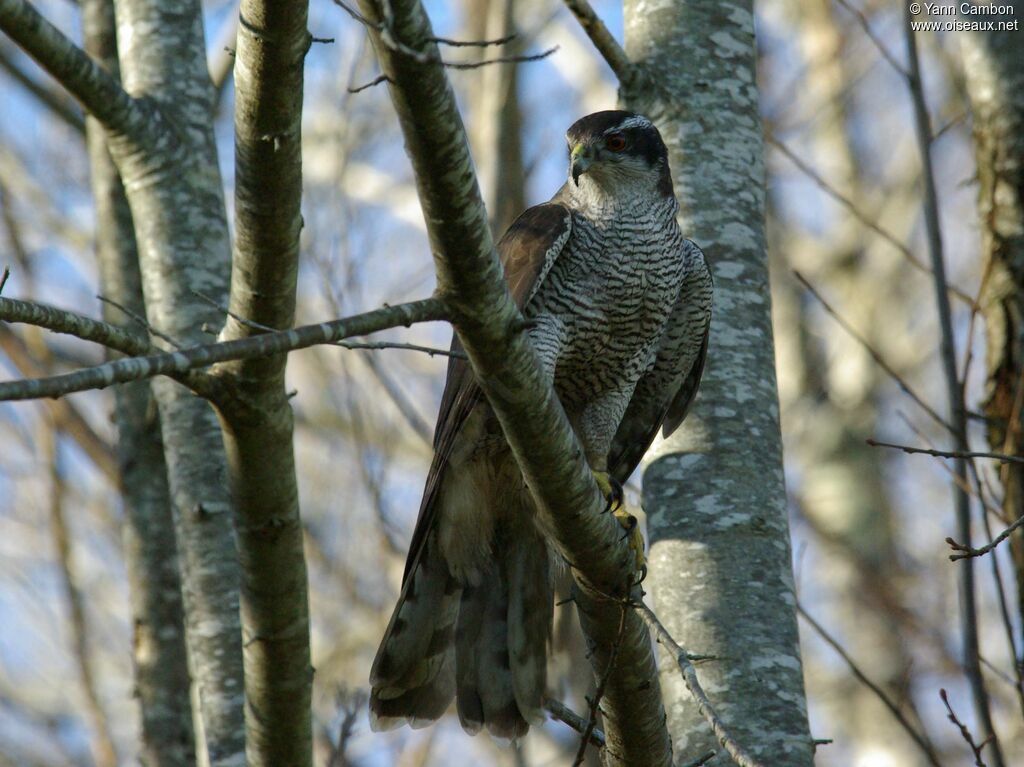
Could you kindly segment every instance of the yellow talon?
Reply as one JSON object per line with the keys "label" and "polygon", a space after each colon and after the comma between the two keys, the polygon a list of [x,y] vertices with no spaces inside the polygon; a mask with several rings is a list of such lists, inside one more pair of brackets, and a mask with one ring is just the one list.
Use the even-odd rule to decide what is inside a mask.
{"label": "yellow talon", "polygon": [[594,470],[593,473],[595,479],[602,494],[606,500],[605,512],[611,511],[615,512],[623,507],[624,495],[621,484],[607,472]]}

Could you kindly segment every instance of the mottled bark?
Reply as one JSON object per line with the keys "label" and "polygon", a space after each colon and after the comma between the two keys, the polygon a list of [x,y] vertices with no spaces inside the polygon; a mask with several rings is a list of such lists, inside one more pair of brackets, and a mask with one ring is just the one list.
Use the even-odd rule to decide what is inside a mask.
{"label": "mottled bark", "polygon": [[[132,614],[135,691],[141,710],[140,760],[147,767],[184,767],[195,763],[195,748],[178,555],[160,428],[149,382],[139,380],[114,390],[120,488],[124,506],[124,551]],[[133,224],[120,178],[107,149],[105,132],[93,117],[87,119],[86,130],[96,222],[96,250],[101,294],[144,317],[145,311]],[[109,0],[83,0],[81,7],[85,50],[102,66],[117,77],[118,66],[113,3]],[[110,324],[125,323],[125,316],[108,304],[104,304],[104,317]],[[141,339],[144,350],[149,342]]]}
{"label": "mottled bark", "polygon": [[[1019,31],[965,33],[961,37],[968,96],[970,100],[978,180],[978,201],[985,280],[980,302],[986,326],[986,387],[984,412],[989,419],[987,437],[992,450],[1020,456],[1024,450],[1024,338],[1024,52]],[[1004,492],[1003,510],[1007,525],[1024,514],[1024,468],[1007,464],[999,470]],[[1009,539],[1017,586],[1017,616],[1024,619],[1024,534],[1019,529]],[[1024,652],[1024,636],[1018,636],[1018,652]]]}
{"label": "mottled bark", "polygon": [[[126,92],[155,106],[163,120],[152,125],[153,145],[141,151],[117,134],[110,135],[110,147],[124,183],[135,225],[148,320],[154,327],[182,343],[201,343],[203,324],[218,325],[222,315],[196,295],[195,291],[221,299],[226,291],[229,262],[228,231],[211,121],[212,91],[206,67],[201,8],[195,0],[171,6],[150,0],[128,0],[116,4],[119,53]],[[238,602],[238,570],[232,516],[221,433],[211,406],[167,378],[152,383],[159,410],[182,569],[188,646],[199,695],[206,746],[212,767],[244,764],[244,696]]]}
{"label": "mottled bark", "polygon": [[[224,363],[217,371],[230,374],[237,397],[220,404],[229,475],[235,503],[242,583],[241,598],[247,708],[246,713],[248,763],[254,767],[302,767],[312,760],[310,637],[306,563],[304,558],[293,445],[293,415],[284,386],[286,355],[279,354]],[[235,236],[230,301],[231,314],[266,326],[285,330],[293,325],[301,227],[301,122],[304,58],[311,41],[307,28],[307,3],[242,0],[235,58]],[[241,339],[263,332],[230,317],[220,336],[226,340]]]}
{"label": "mottled bark", "polygon": [[636,612],[627,609],[620,640],[621,606],[607,595],[623,595],[631,576],[631,555],[611,514],[600,514],[603,501],[559,401],[545,380],[502,276],[453,95],[439,57],[428,17],[417,0],[379,4],[370,0],[361,0],[360,9],[377,25],[386,6],[391,13],[385,32],[371,26],[370,35],[402,126],[416,178],[438,276],[438,292],[452,312],[453,322],[479,381],[500,422],[538,506],[539,518],[572,568],[576,581],[576,605],[592,651],[590,659],[598,677],[604,673],[613,654],[617,657],[607,680],[602,706],[606,737],[605,763],[635,767],[669,764],[670,750],[649,634]]}
{"label": "mottled bark", "polygon": [[[796,622],[775,378],[764,226],[764,165],[755,71],[752,2],[643,2],[630,0],[625,5],[627,54],[645,70],[620,93],[626,105],[655,119],[669,147],[684,232],[704,248],[715,274],[715,304],[707,366],[699,400],[685,427],[650,464],[645,477],[644,500],[651,543],[649,582],[657,611],[672,634],[692,651],[722,658],[701,666],[700,677],[735,739],[767,764],[810,765],[812,760]],[[677,759],[714,748],[715,740],[670,660],[662,655],[662,677]],[[708,764],[728,764],[728,757],[721,753]]]}

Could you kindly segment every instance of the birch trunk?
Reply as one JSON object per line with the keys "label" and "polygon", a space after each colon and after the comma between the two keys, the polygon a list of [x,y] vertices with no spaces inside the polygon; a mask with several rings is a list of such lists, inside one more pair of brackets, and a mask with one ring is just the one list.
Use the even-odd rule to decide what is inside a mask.
{"label": "birch trunk", "polygon": [[[700,678],[734,737],[766,764],[811,765],[813,749],[808,726],[796,620],[774,363],[764,224],[764,176],[762,136],[756,83],[752,3],[704,0],[647,2],[625,2],[626,50],[631,61],[641,62],[639,75],[622,86],[624,104],[655,119],[669,147],[684,232],[704,249],[715,274],[715,304],[707,366],[698,402],[681,434],[666,444],[648,468],[643,488],[651,545],[649,582],[658,614],[671,632],[688,650],[721,658],[701,665]],[[716,748],[715,740],[670,660],[663,656],[661,676],[676,759]],[[730,759],[721,751],[708,765],[727,765]]]}
{"label": "birch trunk", "polygon": [[[132,614],[135,688],[141,711],[140,759],[148,767],[186,767],[195,763],[195,749],[178,556],[160,427],[155,411],[150,382],[139,380],[114,389],[119,479],[125,512],[124,549]],[[87,118],[86,131],[96,212],[96,251],[100,275],[100,293],[140,315],[145,313],[133,224],[119,175],[109,155],[104,130],[93,118]],[[83,34],[86,52],[115,76],[118,71],[113,4],[108,0],[82,0]],[[104,303],[104,320],[117,324],[130,322],[120,311]]]}

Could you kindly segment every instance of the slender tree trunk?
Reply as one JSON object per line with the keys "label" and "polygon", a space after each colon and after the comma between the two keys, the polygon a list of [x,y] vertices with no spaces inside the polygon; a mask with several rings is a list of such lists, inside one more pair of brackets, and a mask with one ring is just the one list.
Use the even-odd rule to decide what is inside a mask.
{"label": "slender tree trunk", "polygon": [[[649,582],[658,614],[674,636],[691,651],[719,657],[700,666],[701,679],[735,738],[766,764],[811,765],[813,749],[808,727],[795,610],[774,363],[764,226],[764,174],[762,137],[756,85],[752,3],[706,0],[647,2],[626,0],[626,49],[631,61],[642,62],[638,76],[625,83],[620,96],[628,106],[656,120],[669,146],[684,232],[704,248],[715,273],[715,304],[707,366],[698,403],[681,434],[669,442],[647,470],[643,492],[651,544]],[[716,746],[713,736],[680,679],[675,665],[663,656],[661,676],[676,756],[700,754]],[[708,764],[729,764],[722,752]]]}
{"label": "slender tree trunk", "polygon": [[[227,288],[230,250],[227,223],[211,119],[213,92],[207,71],[201,9],[196,0],[172,6],[151,0],[124,0],[116,4],[119,52],[125,89],[132,95],[155,105],[152,142],[141,146],[137,137],[113,135],[109,144],[124,183],[135,224],[148,320],[156,328],[182,344],[198,344],[208,341],[202,326],[219,327],[223,314],[196,293],[222,301]],[[223,442],[213,408],[173,381],[161,377],[153,382],[160,418],[182,568],[187,635],[191,664],[196,676],[206,745],[212,767],[245,764],[244,692],[239,611],[239,576]]]}
{"label": "slender tree trunk", "polygon": [[[984,411],[988,419],[988,439],[993,451],[1018,455],[1024,451],[1024,260],[1024,49],[1019,31],[964,33],[962,40],[967,89],[973,115],[973,131],[979,190],[978,203],[985,277],[980,305],[986,322],[986,363],[987,383]],[[1007,525],[1024,514],[1024,471],[1019,464],[1006,463],[999,469],[1004,491],[1003,509]],[[1008,539],[1016,577],[1018,618],[1024,618],[1024,533],[1019,529]],[[1024,636],[1018,636],[1018,653],[1024,651]]]}
{"label": "slender tree trunk", "polygon": [[[142,714],[140,756],[146,767],[184,767],[195,763],[195,750],[178,557],[160,428],[149,381],[136,381],[114,389],[115,417],[118,432],[117,455],[125,514],[124,547],[133,622],[133,650],[136,691]],[[86,128],[92,187],[96,210],[96,245],[101,294],[143,317],[145,312],[133,224],[120,178],[107,150],[105,131],[92,117],[87,119]],[[118,68],[113,5],[111,0],[82,0],[84,49],[107,70],[116,75]],[[116,324],[132,323],[118,310],[104,303],[104,320]]]}

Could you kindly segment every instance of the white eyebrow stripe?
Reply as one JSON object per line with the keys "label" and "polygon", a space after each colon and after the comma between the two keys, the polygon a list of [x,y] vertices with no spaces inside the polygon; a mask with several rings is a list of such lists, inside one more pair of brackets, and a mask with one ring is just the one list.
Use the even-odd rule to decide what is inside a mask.
{"label": "white eyebrow stripe", "polygon": [[621,123],[605,131],[603,135],[610,133],[633,128],[648,128],[653,127],[653,123],[645,117],[638,115],[626,119]]}

